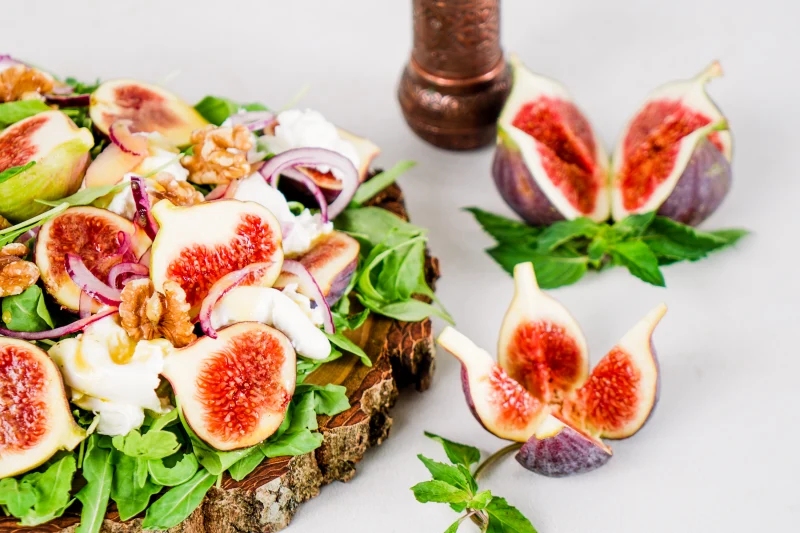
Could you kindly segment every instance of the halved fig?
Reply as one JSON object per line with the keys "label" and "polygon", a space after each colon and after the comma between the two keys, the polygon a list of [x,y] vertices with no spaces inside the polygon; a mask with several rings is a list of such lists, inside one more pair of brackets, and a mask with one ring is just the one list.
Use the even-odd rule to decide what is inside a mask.
{"label": "halved fig", "polygon": [[597,364],[586,383],[564,402],[561,413],[562,418],[585,432],[600,438],[621,439],[634,435],[648,420],[657,402],[659,389],[659,370],[652,339],[654,329],[666,312],[666,306],[662,304],[649,313],[621,339],[619,343]]}
{"label": "halved fig", "polygon": [[0,132],[0,172],[13,167],[20,167],[33,162],[30,168],[0,183],[0,215],[13,222],[19,222],[37,215],[51,208],[34,200],[56,200],[70,195],[77,191],[89,160],[89,151],[94,143],[92,135],[87,128],[78,128],[68,116],[59,111],[46,111],[20,121]]}
{"label": "halved fig", "polygon": [[456,357],[462,364],[461,376],[464,393],[469,407],[474,416],[486,429],[500,438],[525,443],[534,433],[549,411],[548,407],[529,393],[492,360],[491,356],[458,331],[448,325],[436,339],[439,344]]}
{"label": "halved fig", "polygon": [[522,447],[516,456],[516,460],[525,468],[539,474],[550,477],[562,477],[589,472],[607,463],[613,455],[611,449],[598,439],[593,437],[570,425],[556,415],[549,415],[537,429],[534,434]]}
{"label": "halved fig", "polygon": [[492,171],[495,183],[501,195],[511,208],[530,224],[547,225],[559,220],[585,216],[597,221],[603,221],[609,217],[609,202],[607,186],[607,155],[581,110],[576,106],[566,88],[556,81],[533,73],[526,68],[515,55],[510,60],[513,72],[513,84],[511,92],[498,121],[498,140]]}
{"label": "halved fig", "polygon": [[131,132],[159,132],[177,146],[189,145],[192,131],[208,124],[206,120],[191,106],[174,94],[158,86],[131,79],[117,79],[102,83],[91,95],[90,116],[97,128],[107,136],[112,123],[122,119],[131,120]]}
{"label": "halved fig", "polygon": [[182,287],[195,314],[214,283],[223,276],[253,263],[273,263],[273,268],[264,271],[257,285],[272,286],[280,272],[283,260],[282,241],[280,225],[271,212],[259,204],[228,199],[222,199],[187,207],[177,207],[167,200],[161,200],[153,206],[152,213],[160,227],[152,246],[150,264],[150,274],[156,290],[161,291],[165,281],[173,280]]}
{"label": "halved fig", "polygon": [[540,402],[547,404],[559,403],[585,382],[588,375],[589,363],[586,341],[580,328],[564,306],[539,289],[532,264],[528,262],[517,264],[514,269],[515,294],[502,324],[498,344],[498,364]]}
{"label": "halved fig", "polygon": [[[311,274],[319,286],[328,304],[332,305],[338,301],[349,284],[357,266],[360,246],[357,240],[342,232],[334,231],[323,237],[308,251],[296,258]],[[297,283],[296,276],[287,272],[283,272],[274,283],[275,288],[282,288],[291,283]]]}
{"label": "halved fig", "polygon": [[45,352],[28,342],[0,336],[0,421],[0,479],[22,473],[41,465],[58,451],[64,449],[71,450],[85,438],[85,432],[75,423],[68,402],[61,376],[57,367]]}
{"label": "halved fig", "polygon": [[717,208],[729,191],[731,180],[730,162],[732,155],[732,138],[723,115],[706,93],[705,86],[708,81],[723,74],[719,62],[714,62],[707,69],[691,80],[669,83],[653,91],[626,126],[615,149],[612,175],[612,210],[614,219],[619,220],[628,215],[656,210],[661,214],[690,225],[699,224]]}
{"label": "halved fig", "polygon": [[[80,309],[80,289],[70,278],[66,269],[66,255],[71,254],[79,256],[87,268],[100,280],[107,280],[110,271],[115,265],[125,262],[134,262],[146,252],[151,242],[144,232],[128,220],[107,210],[86,206],[81,207],[71,207],[42,226],[36,244],[35,259],[48,292],[64,307],[76,311]],[[91,308],[95,312],[102,306],[94,300]],[[120,234],[129,236],[121,240]],[[129,237],[131,246],[126,245]]]}
{"label": "halved fig", "polygon": [[185,418],[195,433],[208,444],[219,450],[232,450],[256,445],[273,434],[277,430],[284,418],[295,387],[296,377],[296,355],[288,338],[277,330],[258,322],[242,322],[220,330],[216,339],[206,336],[186,347],[175,351],[165,359],[163,374],[172,386]]}

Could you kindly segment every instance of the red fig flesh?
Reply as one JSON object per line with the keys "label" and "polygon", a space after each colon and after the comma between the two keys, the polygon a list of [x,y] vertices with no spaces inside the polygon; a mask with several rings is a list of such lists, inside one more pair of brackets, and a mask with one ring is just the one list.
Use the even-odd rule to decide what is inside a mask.
{"label": "red fig flesh", "polygon": [[283,260],[280,222],[266,209],[258,203],[224,199],[186,207],[177,207],[165,199],[153,206],[152,213],[160,227],[151,249],[150,272],[156,290],[160,290],[166,280],[172,280],[181,285],[195,313],[215,282],[227,274],[254,263],[272,263],[273,267],[263,272],[258,285],[271,286],[279,275]]}
{"label": "red fig flesh", "polygon": [[692,80],[669,83],[653,91],[627,125],[617,145],[614,156],[612,192],[613,217],[618,220],[628,215],[656,210],[661,214],[687,224],[695,225],[701,222],[715,210],[727,194],[731,182],[730,161],[732,153],[732,139],[723,115],[705,92],[705,85],[709,80],[722,74],[720,64],[716,62]]}
{"label": "red fig flesh", "polygon": [[72,449],[85,438],[85,433],[74,421],[69,406],[61,376],[55,364],[45,352],[28,342],[2,337],[0,341],[0,479],[22,473],[41,465],[60,449]]}
{"label": "red fig flesh", "polygon": [[[109,272],[115,265],[125,262],[135,262],[147,249],[151,243],[149,238],[130,221],[107,210],[87,206],[70,208],[43,225],[37,240],[35,257],[47,290],[60,304],[77,312],[80,307],[80,288],[71,280],[66,268],[66,254],[74,254],[81,258],[85,266],[100,280],[108,279]],[[131,237],[130,248],[120,253],[120,248],[128,245],[120,242],[120,232]],[[92,307],[93,311],[99,310],[101,304],[93,302]]]}
{"label": "red fig flesh", "polygon": [[296,356],[289,339],[279,331],[263,324],[254,322],[241,322],[220,330],[216,339],[206,336],[175,352],[165,359],[163,375],[170,381],[188,423],[199,437],[218,450],[232,450],[256,445],[274,433],[284,419],[296,383]]}
{"label": "red fig flesh", "polygon": [[585,216],[601,222],[609,216],[609,204],[607,188],[607,159],[602,146],[582,112],[577,107],[567,91],[559,82],[531,73],[516,57],[512,57],[513,87],[498,122],[498,147],[492,169],[496,186],[505,200],[520,216],[531,224],[544,225],[560,220]]}

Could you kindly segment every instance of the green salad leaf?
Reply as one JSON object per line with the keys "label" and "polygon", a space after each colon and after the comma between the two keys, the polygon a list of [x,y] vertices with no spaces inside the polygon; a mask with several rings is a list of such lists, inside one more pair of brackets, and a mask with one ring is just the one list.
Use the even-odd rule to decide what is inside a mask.
{"label": "green salad leaf", "polygon": [[391,168],[377,174],[359,186],[352,200],[352,204],[356,206],[360,206],[394,183],[403,174],[415,166],[417,162],[411,161],[401,161]]}
{"label": "green salad leaf", "polygon": [[268,108],[262,104],[258,103],[239,104],[227,98],[208,95],[194,106],[198,113],[209,122],[218,126],[227,119],[231,115],[241,111],[253,111],[268,110]]}
{"label": "green salad leaf", "polygon": [[51,111],[52,109],[42,101],[36,100],[20,100],[11,102],[0,103],[0,129],[5,128],[15,123],[42,112]]}
{"label": "green salad leaf", "polygon": [[187,481],[170,489],[162,495],[152,504],[148,507],[141,527],[146,530],[164,530],[176,526],[186,519],[202,502],[206,494],[216,481],[217,476],[204,469],[200,469]]}
{"label": "green salad leaf", "polygon": [[54,324],[46,305],[42,289],[37,285],[33,285],[18,295],[8,296],[2,299],[0,306],[2,310],[2,319],[8,329],[15,331],[33,332],[42,331],[53,328]]}
{"label": "green salad leaf", "polygon": [[56,201],[40,200],[34,200],[38,203],[50,206],[57,206],[63,203],[73,206],[84,206],[93,204],[96,201],[108,195],[116,194],[120,192],[131,185],[129,181],[124,181],[113,185],[108,185],[88,187],[80,190],[72,195]]}
{"label": "green salad leaf", "polygon": [[100,531],[107,509],[112,489],[113,475],[113,467],[110,457],[111,451],[101,445],[101,435],[93,434],[89,438],[82,466],[82,474],[87,484],[77,493],[76,497],[83,504],[81,512],[81,521],[75,533],[96,533]]}
{"label": "green salad leaf", "polygon": [[29,169],[37,163],[34,161],[30,161],[24,165],[18,166],[10,167],[0,172],[0,184],[8,180]]}

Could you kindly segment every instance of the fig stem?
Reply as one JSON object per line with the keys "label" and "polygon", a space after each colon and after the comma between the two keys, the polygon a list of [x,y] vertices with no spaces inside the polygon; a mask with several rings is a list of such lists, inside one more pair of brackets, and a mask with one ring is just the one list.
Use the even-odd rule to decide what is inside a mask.
{"label": "fig stem", "polygon": [[473,475],[474,478],[477,482],[484,470],[506,455],[521,448],[523,444],[518,442],[509,445],[499,450],[488,457],[481,463],[477,467]]}

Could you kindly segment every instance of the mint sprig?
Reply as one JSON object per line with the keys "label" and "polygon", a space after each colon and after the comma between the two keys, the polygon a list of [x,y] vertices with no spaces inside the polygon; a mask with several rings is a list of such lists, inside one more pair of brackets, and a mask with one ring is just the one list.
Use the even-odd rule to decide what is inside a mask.
{"label": "mint sprig", "polygon": [[[535,529],[528,519],[517,509],[509,504],[504,498],[495,496],[488,490],[480,491],[477,480],[482,465],[473,470],[472,466],[480,461],[480,450],[471,446],[454,442],[433,434],[426,432],[426,436],[442,444],[450,464],[435,461],[420,454],[418,456],[432,476],[432,480],[419,483],[411,488],[417,500],[422,503],[447,503],[455,511],[461,514],[457,520],[446,529],[444,533],[455,533],[464,520],[470,519],[485,533],[536,533]],[[487,465],[494,461],[497,455],[488,458],[483,465]],[[504,448],[499,454],[506,453]]]}
{"label": "mint sprig", "polygon": [[706,257],[710,253],[730,246],[749,233],[742,229],[734,229],[705,232],[657,215],[653,212],[630,216],[615,223],[598,223],[584,217],[555,223],[547,227],[530,226],[471,206],[467,210],[472,214],[487,234],[494,238],[496,245],[485,251],[508,273],[512,273],[515,265],[521,262],[533,261],[539,285],[547,289],[576,283],[589,270],[602,270],[614,266],[626,267],[631,274],[653,285],[666,286],[660,267],[682,261],[696,261]]}

